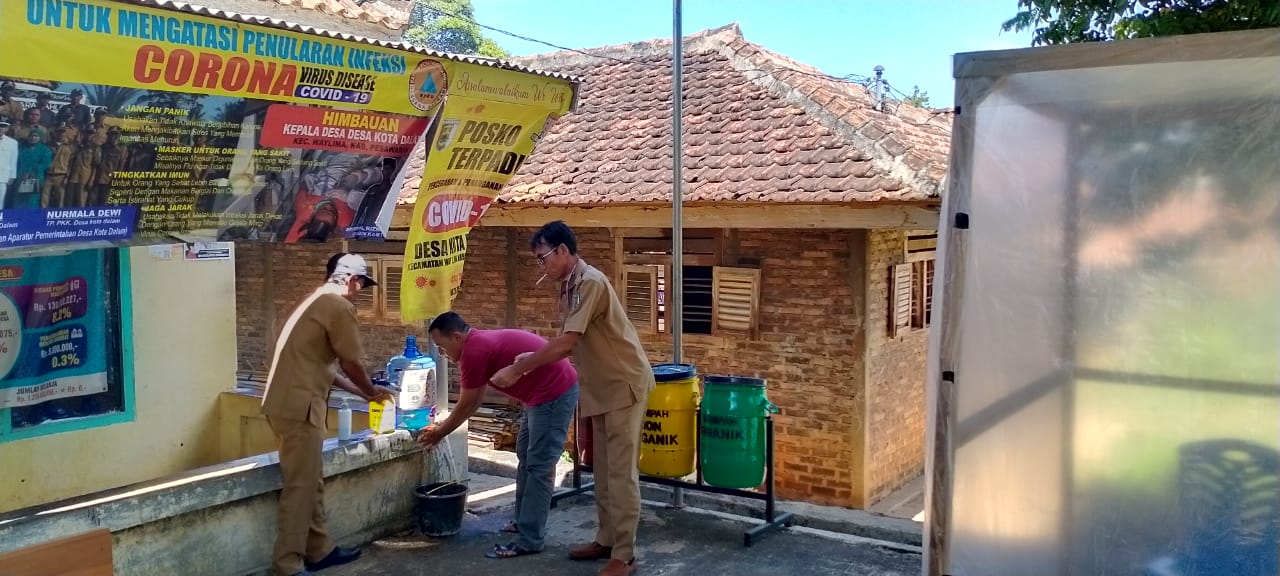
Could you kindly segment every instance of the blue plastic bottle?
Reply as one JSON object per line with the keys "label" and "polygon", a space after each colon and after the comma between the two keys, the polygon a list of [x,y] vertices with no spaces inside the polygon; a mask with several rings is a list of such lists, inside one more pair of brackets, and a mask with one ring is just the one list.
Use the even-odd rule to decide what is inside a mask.
{"label": "blue plastic bottle", "polygon": [[399,415],[396,426],[415,432],[430,424],[434,416],[436,389],[436,364],[433,358],[418,351],[414,337],[409,335],[404,355],[407,361],[399,377],[400,382],[398,402]]}
{"label": "blue plastic bottle", "polygon": [[407,335],[405,341],[405,347],[402,353],[395,356],[390,359],[387,364],[386,370],[388,386],[395,391],[400,391],[400,378],[405,368],[409,365],[410,359],[421,355],[416,344],[416,336],[412,335]]}

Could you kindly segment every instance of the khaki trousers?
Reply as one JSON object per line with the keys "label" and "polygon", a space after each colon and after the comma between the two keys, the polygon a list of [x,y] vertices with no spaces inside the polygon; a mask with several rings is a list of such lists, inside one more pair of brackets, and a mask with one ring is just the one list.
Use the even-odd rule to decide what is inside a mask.
{"label": "khaki trousers", "polygon": [[612,547],[612,558],[627,562],[634,558],[641,503],[638,464],[642,420],[645,412],[646,403],[643,399],[630,406],[592,417],[594,488],[598,518],[597,544]]}
{"label": "khaki trousers", "polygon": [[327,533],[323,497],[322,451],[325,431],[307,422],[284,419],[268,416],[267,421],[278,440],[280,466],[283,482],[279,503],[276,538],[273,551],[273,568],[278,576],[290,576],[304,570],[304,561],[316,562],[328,555],[335,547]]}
{"label": "khaki trousers", "polygon": [[67,174],[49,174],[44,183],[42,194],[42,207],[49,208],[54,208],[66,206],[66,200],[64,199],[66,188]]}

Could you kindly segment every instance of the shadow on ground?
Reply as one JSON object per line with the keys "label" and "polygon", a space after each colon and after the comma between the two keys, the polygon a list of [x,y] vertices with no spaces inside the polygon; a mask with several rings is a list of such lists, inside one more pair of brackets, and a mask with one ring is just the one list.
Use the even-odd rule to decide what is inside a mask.
{"label": "shadow on ground", "polygon": [[[640,565],[637,574],[673,576],[766,575],[797,573],[824,575],[914,576],[921,574],[921,555],[862,543],[851,543],[790,529],[766,535],[749,548],[742,545],[745,523],[686,510],[646,507],[643,511],[640,530]],[[324,571],[326,576],[421,575],[467,576],[510,573],[525,576],[593,576],[603,567],[603,562],[571,562],[564,557],[569,547],[594,538],[595,502],[588,496],[562,502],[550,515],[546,550],[542,554],[506,560],[488,560],[482,555],[495,544],[508,541],[510,535],[499,533],[500,526],[510,518],[510,509],[466,517],[461,535],[437,540],[407,534],[385,539],[366,545],[364,558],[352,564]]]}

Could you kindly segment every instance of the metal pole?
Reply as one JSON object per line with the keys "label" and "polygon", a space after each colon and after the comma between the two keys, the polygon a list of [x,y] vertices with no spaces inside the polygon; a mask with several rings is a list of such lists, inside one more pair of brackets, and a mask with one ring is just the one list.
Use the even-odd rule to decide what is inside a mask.
{"label": "metal pole", "polygon": [[668,329],[672,335],[673,349],[673,362],[681,362],[682,357],[683,243],[682,214],[682,83],[682,62],[683,58],[681,0],[673,0],[674,6],[672,83],[673,91],[673,107],[672,128],[673,144],[672,241],[672,266],[671,277],[666,286],[666,310],[668,314]]}
{"label": "metal pole", "polygon": [[[673,362],[682,362],[682,350],[683,256],[682,209],[682,77],[683,61],[681,0],[673,0],[673,42],[672,77],[673,105],[672,120],[673,154],[672,175],[673,186],[672,199],[672,257],[671,274],[666,283],[666,295],[667,327],[672,336]],[[679,487],[674,487],[672,505],[677,508],[683,508],[683,490]]]}

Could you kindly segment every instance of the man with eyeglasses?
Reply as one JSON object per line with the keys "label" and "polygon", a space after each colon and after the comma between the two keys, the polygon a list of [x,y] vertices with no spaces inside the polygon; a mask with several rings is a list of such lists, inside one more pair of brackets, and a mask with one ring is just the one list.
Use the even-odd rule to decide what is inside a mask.
{"label": "man with eyeglasses", "polygon": [[535,258],[548,277],[560,282],[561,335],[531,354],[523,356],[490,378],[496,387],[507,387],[533,370],[571,355],[580,376],[579,415],[591,418],[593,438],[593,463],[599,529],[594,542],[571,549],[568,556],[574,560],[609,560],[599,576],[625,576],[635,572],[635,544],[640,512],[639,473],[637,467],[642,421],[649,394],[656,387],[652,370],[638,335],[606,275],[580,258],[574,233],[563,221],[546,224],[533,235],[530,244]]}
{"label": "man with eyeglasses", "polygon": [[336,547],[328,535],[324,510],[322,455],[330,390],[334,385],[371,403],[389,398],[389,391],[375,387],[361,362],[363,351],[354,302],[361,289],[376,285],[362,256],[340,252],[331,257],[326,268],[326,283],[314,291],[292,312],[278,339],[261,408],[279,444],[279,462],[283,483],[279,501],[277,533],[273,553],[273,568],[278,576],[309,575],[313,571],[350,562],[360,556],[360,550]]}

